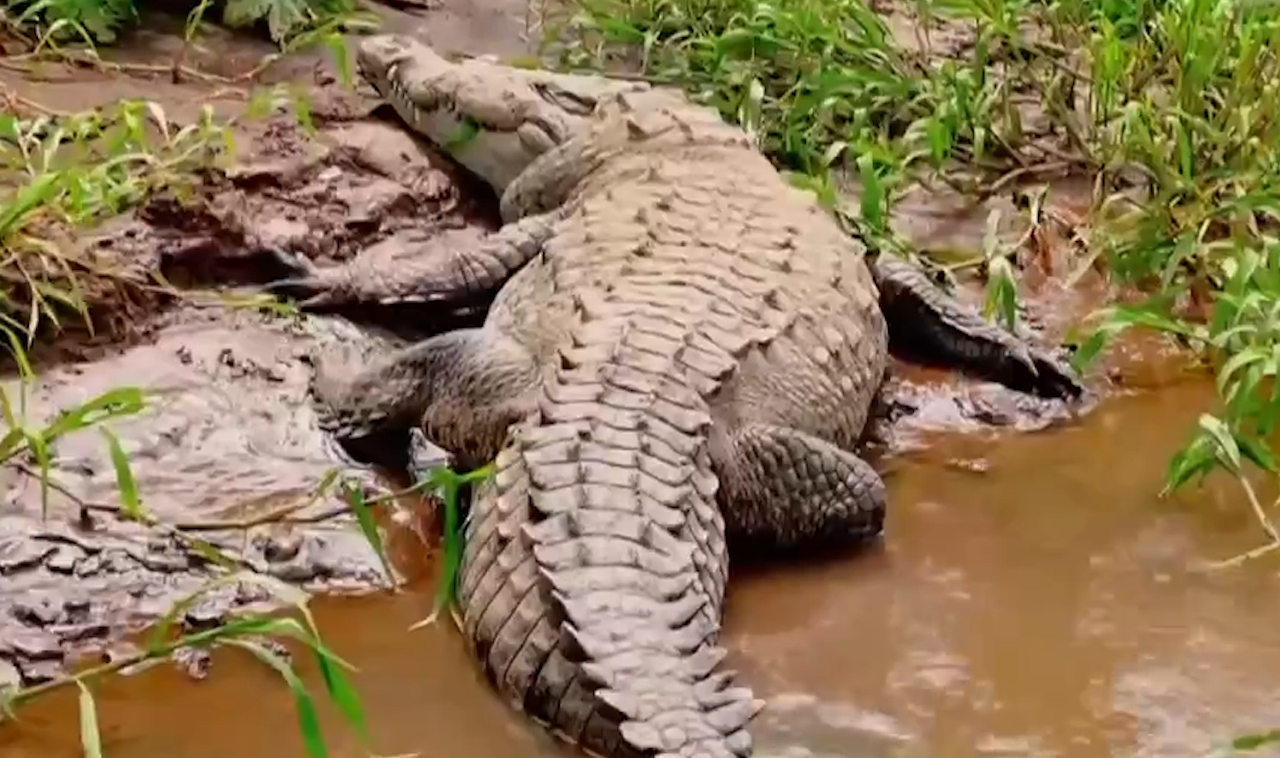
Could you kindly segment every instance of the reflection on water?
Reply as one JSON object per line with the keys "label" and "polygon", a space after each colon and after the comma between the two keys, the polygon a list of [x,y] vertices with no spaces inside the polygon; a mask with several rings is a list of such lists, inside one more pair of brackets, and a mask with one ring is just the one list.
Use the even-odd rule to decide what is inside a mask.
{"label": "reflection on water", "polygon": [[[1229,485],[1169,502],[1156,499],[1167,458],[1210,397],[1207,388],[1183,383],[1156,394],[1109,401],[1079,426],[1037,435],[955,439],[898,464],[890,481],[893,507],[885,548],[845,560],[735,572],[725,635],[745,680],[770,702],[755,725],[758,755],[875,756],[1161,756],[1199,756],[1237,731],[1280,725],[1280,655],[1274,615],[1276,572],[1264,562],[1210,576],[1196,571],[1197,564],[1252,547],[1259,536]],[[478,758],[567,754],[496,699],[478,678],[451,628],[405,631],[430,608],[430,587],[424,582],[416,593],[398,597],[324,601],[318,613],[331,645],[357,665],[378,753]],[[303,755],[289,697],[269,671],[228,652],[205,683],[189,683],[165,668],[105,686],[100,705],[110,758],[274,758]],[[0,730],[0,753],[9,758],[60,758],[78,755],[73,692],[24,710],[23,723]],[[338,757],[365,755],[338,719],[327,720]],[[956,459],[985,459],[985,474],[950,464]]]}

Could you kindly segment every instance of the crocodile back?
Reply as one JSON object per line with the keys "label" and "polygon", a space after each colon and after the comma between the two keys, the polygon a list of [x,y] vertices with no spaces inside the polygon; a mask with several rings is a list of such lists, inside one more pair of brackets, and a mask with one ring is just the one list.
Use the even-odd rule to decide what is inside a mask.
{"label": "crocodile back", "polygon": [[718,669],[726,651],[716,646],[728,568],[723,518],[714,504],[718,483],[706,444],[717,394],[750,356],[807,330],[826,329],[824,343],[844,345],[813,365],[828,374],[829,406],[859,428],[876,383],[848,379],[880,376],[886,333],[861,252],[807,194],[788,185],[742,131],[724,123],[715,112],[672,99],[637,102],[627,95],[603,104],[585,131],[537,160],[508,187],[502,202],[507,221],[535,213],[556,213],[556,230],[540,255],[506,285],[492,307],[488,325],[515,337],[533,353],[543,370],[536,412],[515,427],[497,461],[497,475],[473,505],[459,590],[467,633],[493,682],[517,705],[587,749],[610,756],[651,754],[711,758],[750,755],[747,724],[759,706],[747,689],[731,686],[732,673]]}

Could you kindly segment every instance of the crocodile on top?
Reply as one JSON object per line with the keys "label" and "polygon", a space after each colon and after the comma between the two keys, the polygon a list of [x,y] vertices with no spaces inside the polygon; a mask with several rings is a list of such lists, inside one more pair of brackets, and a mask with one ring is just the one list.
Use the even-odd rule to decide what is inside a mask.
{"label": "crocodile on top", "polygon": [[800,550],[862,543],[880,536],[886,511],[885,487],[878,473],[855,452],[886,374],[890,328],[930,355],[1046,397],[1078,398],[1083,386],[1049,353],[989,323],[933,286],[921,271],[883,254],[873,262],[807,192],[790,186],[743,131],[674,90],[599,78],[514,69],[481,58],[451,62],[408,36],[367,37],[357,53],[361,72],[414,130],[441,146],[500,193],[503,227],[474,249],[422,248],[388,269],[360,259],[276,285],[313,303],[394,302],[457,303],[497,291],[482,327],[447,332],[386,356],[339,382],[322,364],[315,385],[326,429],[342,440],[415,426],[466,466],[495,460],[495,475],[471,496],[458,589],[463,633],[491,683],[513,705],[587,751],[608,757],[728,758],[753,754],[747,726],[762,705],[721,663],[727,652],[717,644],[728,573],[728,550]]}

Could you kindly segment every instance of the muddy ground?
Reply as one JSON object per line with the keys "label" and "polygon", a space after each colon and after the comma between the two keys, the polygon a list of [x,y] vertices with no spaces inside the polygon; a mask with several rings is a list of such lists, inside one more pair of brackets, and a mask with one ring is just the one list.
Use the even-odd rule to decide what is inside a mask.
{"label": "muddy ground", "polygon": [[[248,529],[217,529],[303,500],[329,468],[348,465],[319,432],[306,393],[318,354],[342,345],[371,351],[446,328],[452,323],[411,323],[395,314],[396,330],[359,318],[286,316],[220,303],[215,292],[244,294],[282,274],[271,248],[300,251],[320,265],[341,261],[398,235],[447,235],[465,245],[496,225],[492,198],[438,154],[408,135],[374,100],[342,88],[327,63],[303,56],[269,68],[265,80],[302,82],[312,94],[318,135],[308,136],[288,113],[238,126],[239,165],[225,175],[212,175],[191,198],[158,197],[84,242],[93,255],[161,274],[180,291],[162,296],[142,287],[100,304],[115,326],[98,339],[63,342],[40,353],[46,369],[33,391],[31,418],[45,417],[120,385],[140,385],[157,392],[146,414],[110,424],[129,454],[145,505],[164,521],[217,543],[251,567],[319,590],[366,590],[383,586],[379,563],[344,513],[336,497],[324,497],[290,517],[319,523],[267,523]],[[209,566],[168,533],[123,523],[109,511],[118,500],[114,469],[98,432],[71,435],[57,446],[47,518],[41,519],[41,495],[29,464],[0,470],[0,659],[13,662],[27,684],[49,679],[80,649],[108,649],[209,577]],[[222,81],[185,81],[135,68],[172,60],[176,38],[161,22],[116,53],[134,69],[106,71],[44,63],[37,72],[0,71],[0,84],[26,108],[67,110],[134,96],[158,99],[174,120],[191,119],[204,102],[229,115],[243,108],[245,95]],[[944,372],[899,366],[894,453],[923,447],[935,433],[1039,430],[1070,418],[1066,408]],[[923,243],[979,250],[988,207],[922,201],[911,206],[906,231]],[[463,27],[487,30],[457,46],[472,52],[522,52],[510,30],[520,23],[510,7],[481,10],[436,9],[427,38],[459,41]],[[1094,302],[1088,290],[1066,290],[1050,278],[1028,285],[1028,317],[1055,340]],[[218,31],[188,57],[188,63],[231,79],[256,64],[266,46]],[[187,614],[194,627],[243,607],[263,607],[269,599],[247,585],[230,588]],[[421,30],[425,21],[388,10],[391,29]],[[373,494],[390,486],[366,472],[350,468]],[[955,461],[964,470],[984,471],[980,456]],[[1121,356],[1112,368],[1118,377],[1137,364]],[[971,286],[964,297],[978,303],[981,294]]]}

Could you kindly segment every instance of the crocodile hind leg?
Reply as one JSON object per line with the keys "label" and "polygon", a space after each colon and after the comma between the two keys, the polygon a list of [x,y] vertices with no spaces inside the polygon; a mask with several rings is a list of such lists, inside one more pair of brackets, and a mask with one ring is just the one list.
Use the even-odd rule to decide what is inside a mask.
{"label": "crocodile hind leg", "polygon": [[392,236],[371,247],[343,265],[322,269],[283,253],[278,253],[283,263],[299,273],[295,276],[269,283],[266,288],[275,295],[293,297],[305,309],[412,303],[450,307],[471,306],[492,296],[515,272],[540,253],[552,230],[555,214],[542,214],[520,219],[487,236],[478,244],[454,246],[448,243],[447,235],[411,231]]}
{"label": "crocodile hind leg", "polygon": [[529,411],[538,374],[534,361],[514,339],[490,327],[450,331],[398,351],[366,367],[350,378],[337,378],[329,365],[321,365],[312,389],[320,408],[320,428],[344,442],[394,433],[407,434],[410,428],[419,425],[431,440],[453,455],[458,465],[470,469],[484,464],[496,456],[509,426]]}
{"label": "crocodile hind leg", "polygon": [[731,549],[753,555],[853,544],[876,538],[882,532],[886,508],[886,490],[880,475],[861,457],[832,443],[792,427],[750,423],[734,429],[719,428],[711,435],[711,448],[721,482],[719,495]]}
{"label": "crocodile hind leg", "polygon": [[880,293],[881,308],[889,324],[892,346],[896,352],[907,353],[916,358],[954,365],[1017,390],[1054,398],[1075,399],[1084,394],[1084,388],[1068,367],[1035,345],[986,320],[974,309],[959,302],[932,283],[919,268],[886,254],[877,256],[871,267]]}

